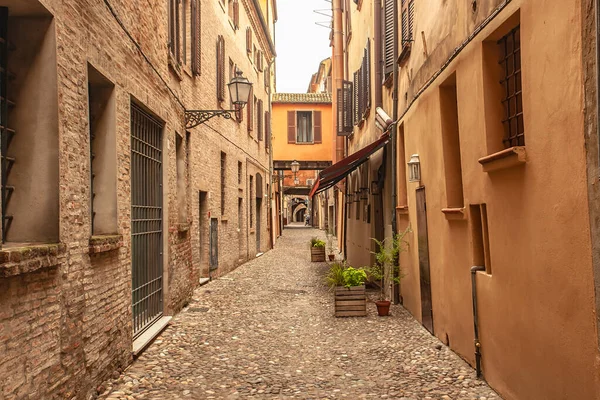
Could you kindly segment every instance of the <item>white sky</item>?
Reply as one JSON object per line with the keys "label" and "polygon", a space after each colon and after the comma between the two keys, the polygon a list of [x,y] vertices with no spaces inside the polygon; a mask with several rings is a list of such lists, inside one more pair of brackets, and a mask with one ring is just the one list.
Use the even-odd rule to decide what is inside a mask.
{"label": "white sky", "polygon": [[[324,0],[277,0],[278,21],[276,25],[276,50],[277,92],[306,93],[312,74],[316,72],[322,60],[331,56],[331,49],[329,45],[329,29],[316,25],[316,22],[325,22],[331,19],[323,15],[317,14],[313,10],[331,9],[331,2]],[[332,15],[330,10],[327,15]]]}

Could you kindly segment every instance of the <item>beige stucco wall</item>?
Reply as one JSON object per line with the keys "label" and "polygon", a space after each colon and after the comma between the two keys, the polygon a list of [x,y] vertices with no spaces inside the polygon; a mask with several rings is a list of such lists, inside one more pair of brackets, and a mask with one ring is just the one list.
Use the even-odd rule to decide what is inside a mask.
{"label": "beige stucco wall", "polygon": [[[435,335],[444,341],[448,337],[451,347],[473,364],[473,324],[469,268],[473,265],[469,215],[462,221],[448,221],[440,209],[447,207],[440,118],[439,86],[451,73],[456,72],[461,156],[465,205],[487,203],[492,274],[478,273],[479,321],[484,378],[504,397],[510,399],[598,398],[597,373],[597,344],[594,317],[594,300],[583,138],[580,8],[575,4],[513,0],[460,54],[414,103],[402,118],[405,135],[405,158],[417,152],[421,158],[422,182],[427,192],[427,210]],[[520,8],[523,102],[527,158],[526,165],[487,174],[477,160],[489,154],[485,133],[491,128],[484,118],[484,93],[491,88],[484,86],[482,41]],[[407,92],[407,102],[401,101],[400,113],[458,44],[497,2],[479,2],[479,12],[473,15],[470,8],[456,9],[450,2],[440,8],[417,5],[414,44],[408,63],[401,69],[400,100]],[[415,200],[416,183],[407,186],[409,215],[400,219],[399,228],[410,221],[413,231],[410,253],[402,257],[406,275],[401,287],[405,305],[417,319],[421,317]],[[421,31],[425,32],[429,57],[424,56]]]}

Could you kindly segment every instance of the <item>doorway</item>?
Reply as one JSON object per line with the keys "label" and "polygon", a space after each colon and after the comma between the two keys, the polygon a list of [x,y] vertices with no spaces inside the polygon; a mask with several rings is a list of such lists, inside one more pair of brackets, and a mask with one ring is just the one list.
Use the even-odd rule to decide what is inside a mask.
{"label": "doorway", "polygon": [[419,267],[420,279],[421,302],[422,316],[422,324],[430,333],[434,334],[431,286],[431,282],[429,258],[428,241],[425,188],[421,187],[416,190],[417,218]]}
{"label": "doorway", "polygon": [[262,206],[262,199],[257,197],[256,202],[256,252],[257,254],[261,252],[261,230],[262,214],[261,210]]}
{"label": "doorway", "polygon": [[207,253],[207,240],[206,242],[207,234],[207,218],[208,214],[207,205],[207,192],[201,191],[199,193],[199,253],[200,267],[201,273],[205,273],[208,269],[207,260],[208,260]]}
{"label": "doorway", "polygon": [[210,223],[210,267],[209,271],[215,271],[218,267],[218,225],[219,221],[218,218],[211,218]]}

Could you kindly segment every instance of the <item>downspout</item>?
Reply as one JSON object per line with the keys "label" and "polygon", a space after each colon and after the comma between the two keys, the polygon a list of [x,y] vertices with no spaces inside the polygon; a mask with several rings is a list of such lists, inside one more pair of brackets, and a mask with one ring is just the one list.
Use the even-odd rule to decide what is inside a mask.
{"label": "downspout", "polygon": [[478,313],[477,301],[476,280],[476,275],[478,271],[485,271],[485,266],[473,266],[471,269],[472,298],[473,309],[474,331],[474,345],[475,349],[476,369],[476,374],[477,378],[481,378],[482,374],[481,367],[481,351],[480,353],[481,344],[479,340]]}
{"label": "downspout", "polygon": [[[393,83],[392,99],[393,103],[392,118],[393,122],[390,128],[391,144],[391,159],[392,169],[391,173],[392,185],[392,202],[391,206],[392,212],[392,235],[397,235],[397,218],[396,214],[397,198],[397,137],[398,101],[399,67],[397,61],[397,57],[398,49],[397,40],[394,40],[394,52]],[[393,299],[395,305],[400,303],[400,283],[394,283],[393,292]],[[397,1],[395,0],[393,5],[394,9],[394,32],[398,32]],[[393,261],[399,264],[399,259]],[[399,268],[397,273],[400,273]]]}
{"label": "downspout", "polygon": [[382,58],[382,26],[381,22],[382,18],[382,13],[381,0],[375,0],[374,3],[374,44],[374,59],[376,64],[375,73],[375,108],[382,107],[382,90],[383,76],[382,71],[383,67]]}

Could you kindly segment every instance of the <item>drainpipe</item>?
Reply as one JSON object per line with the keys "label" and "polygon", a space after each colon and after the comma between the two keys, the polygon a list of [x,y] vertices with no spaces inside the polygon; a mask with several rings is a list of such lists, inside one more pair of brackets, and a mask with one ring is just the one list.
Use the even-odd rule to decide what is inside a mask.
{"label": "drainpipe", "polygon": [[476,273],[479,271],[485,271],[485,266],[473,266],[471,269],[472,297],[473,310],[474,330],[474,342],[475,350],[476,368],[476,372],[477,378],[481,378],[482,374],[481,367],[481,354],[480,350],[481,344],[479,340],[478,313],[477,303],[476,282]]}
{"label": "drainpipe", "polygon": [[[391,159],[392,169],[391,173],[392,185],[392,202],[391,206],[392,212],[392,231],[394,236],[397,232],[397,221],[396,217],[397,195],[397,141],[398,107],[398,92],[399,70],[397,59],[398,48],[397,43],[397,39],[394,42],[394,59],[393,82],[393,90],[392,94],[393,102],[392,118],[393,122],[391,128]],[[400,284],[395,282],[393,289],[393,296],[394,304],[400,304]],[[397,1],[394,1],[394,32],[398,32]],[[399,260],[396,260],[399,264]]]}
{"label": "drainpipe", "polygon": [[382,27],[381,23],[382,17],[382,13],[381,0],[374,0],[374,53],[375,67],[375,109],[378,107],[382,107],[382,88],[383,76],[382,71],[383,67],[382,58]]}

